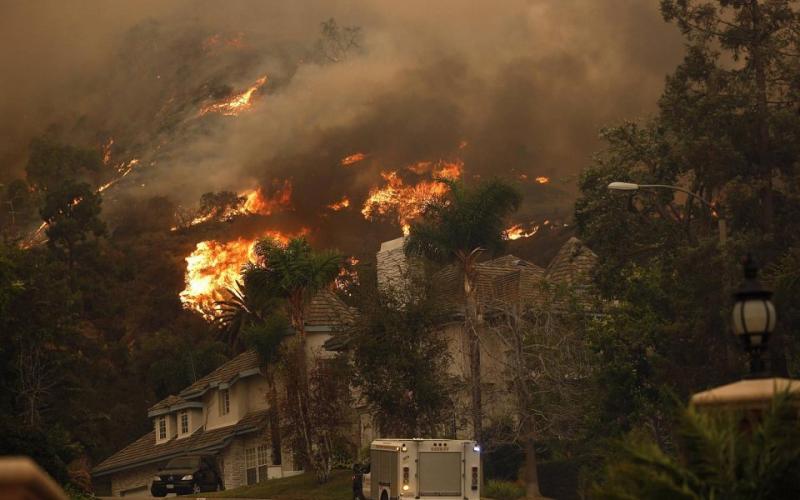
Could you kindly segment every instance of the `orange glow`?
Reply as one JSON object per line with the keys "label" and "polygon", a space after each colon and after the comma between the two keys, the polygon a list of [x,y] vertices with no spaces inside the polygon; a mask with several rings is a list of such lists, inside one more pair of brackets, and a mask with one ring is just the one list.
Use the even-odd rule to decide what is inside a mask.
{"label": "orange glow", "polygon": [[265,75],[257,80],[254,84],[246,90],[229,98],[224,101],[208,105],[201,109],[200,114],[201,116],[211,112],[218,113],[228,116],[235,116],[239,114],[243,111],[251,108],[253,104],[253,97],[255,92],[267,82],[267,76]]}
{"label": "orange glow", "polygon": [[328,208],[334,211],[339,211],[349,207],[350,205],[350,201],[348,197],[344,196],[340,201],[332,203],[333,204],[328,205]]}
{"label": "orange glow", "polygon": [[244,35],[241,31],[236,33],[225,36],[219,34],[215,34],[210,36],[203,41],[202,46],[203,50],[207,51],[207,52],[226,47],[238,49],[245,47]]}
{"label": "orange glow", "polygon": [[[386,183],[383,187],[376,187],[371,190],[361,210],[363,216],[369,220],[390,214],[395,214],[404,234],[408,234],[411,221],[420,215],[427,204],[447,193],[449,188],[446,184],[435,181],[422,181],[413,186],[405,183],[396,171],[386,171],[381,173]],[[463,163],[459,161],[453,162],[447,162],[439,161],[433,170],[432,178],[458,179],[461,175],[463,170]]]}
{"label": "orange glow", "polygon": [[99,187],[97,191],[100,194],[121,180],[129,174],[139,163],[138,159],[135,158],[126,163],[124,161],[117,166],[117,172],[121,175],[115,179],[114,179]]}
{"label": "orange glow", "polygon": [[341,159],[340,164],[343,166],[349,166],[362,161],[368,156],[364,153],[358,152],[353,154],[352,154]]}
{"label": "orange glow", "polygon": [[107,142],[103,145],[102,149],[103,155],[103,165],[109,165],[111,158],[111,149],[114,143],[114,138],[109,138]]}
{"label": "orange glow", "polygon": [[461,140],[458,147],[459,149],[463,149],[467,147],[469,143],[468,142],[467,140]]}
{"label": "orange glow", "polygon": [[539,176],[535,178],[535,181],[540,184],[546,184],[550,182],[550,179],[547,177],[543,176]]}
{"label": "orange glow", "polygon": [[522,224],[516,224],[505,230],[506,239],[511,240],[516,240],[522,238],[527,238],[532,236],[536,234],[539,229],[539,225],[532,225],[529,229],[525,229]]}
{"label": "orange glow", "polygon": [[[197,244],[195,249],[186,259],[185,288],[179,295],[184,308],[198,312],[207,319],[213,319],[218,309],[216,302],[227,299],[228,294],[227,290],[233,287],[240,278],[241,269],[247,263],[255,260],[254,249],[259,238],[250,239],[239,238],[224,243],[213,240],[203,241]],[[304,228],[298,234],[290,235],[275,231],[267,231],[260,238],[271,237],[285,244],[293,237],[307,233]]]}
{"label": "orange glow", "polygon": [[263,215],[269,215],[277,211],[290,205],[293,188],[291,181],[287,179],[283,181],[274,181],[275,191],[274,196],[265,196],[260,187],[255,190],[247,191],[239,195],[246,198],[242,209],[247,213]]}

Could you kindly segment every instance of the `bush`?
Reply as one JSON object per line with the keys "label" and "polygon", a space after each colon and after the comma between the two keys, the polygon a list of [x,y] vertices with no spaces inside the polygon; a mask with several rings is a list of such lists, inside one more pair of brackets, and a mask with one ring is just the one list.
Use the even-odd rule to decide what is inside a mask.
{"label": "bush", "polygon": [[490,480],[486,484],[482,496],[496,500],[516,500],[525,496],[525,492],[523,487],[516,483],[505,481]]}

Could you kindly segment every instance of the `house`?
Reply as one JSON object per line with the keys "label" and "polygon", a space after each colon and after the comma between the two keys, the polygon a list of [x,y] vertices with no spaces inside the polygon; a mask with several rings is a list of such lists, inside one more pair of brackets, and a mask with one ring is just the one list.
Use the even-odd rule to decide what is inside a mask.
{"label": "house", "polygon": [[[171,458],[187,454],[206,454],[215,456],[226,488],[233,488],[270,478],[287,476],[299,473],[290,450],[284,450],[277,464],[271,453],[268,413],[267,382],[260,359],[255,351],[249,350],[237,356],[176,394],[171,395],[149,408],[147,416],[153,421],[152,430],[94,467],[92,475],[95,482],[109,482],[112,496],[148,494],[151,481],[157,470]],[[331,356],[322,346],[331,335],[344,330],[352,319],[353,312],[331,291],[322,291],[307,305],[305,323],[309,358]]]}
{"label": "house", "polygon": [[[543,300],[543,285],[568,288],[572,299],[585,308],[591,307],[592,295],[590,274],[598,257],[577,238],[571,237],[561,247],[545,269],[511,254],[479,262],[476,267],[476,292],[479,324],[504,309],[511,307],[519,311],[541,304]],[[470,376],[469,347],[463,329],[464,307],[463,277],[455,266],[450,265],[436,272],[432,279],[435,295],[450,311],[449,320],[440,325],[440,330],[447,341],[449,353],[453,362],[449,368],[449,374],[466,381]],[[481,379],[483,407],[487,423],[507,416],[511,403],[511,395],[507,390],[505,371],[506,346],[487,329],[478,327],[481,349]],[[378,285],[386,291],[402,294],[416,267],[406,259],[403,249],[404,237],[382,243],[377,256]],[[454,395],[453,423],[456,438],[468,438],[472,436],[470,415],[471,397],[466,386],[461,393]],[[366,408],[362,408],[360,417],[361,441],[362,446],[381,436]],[[334,338],[329,344],[337,343]]]}

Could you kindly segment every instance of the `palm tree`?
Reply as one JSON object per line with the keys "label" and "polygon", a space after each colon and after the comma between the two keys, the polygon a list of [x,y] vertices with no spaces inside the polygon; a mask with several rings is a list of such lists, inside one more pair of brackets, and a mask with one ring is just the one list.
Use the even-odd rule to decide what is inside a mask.
{"label": "palm tree", "polygon": [[278,466],[282,462],[281,452],[282,448],[277,387],[275,381],[275,373],[281,360],[281,346],[283,339],[287,336],[288,324],[277,303],[278,299],[262,293],[256,293],[250,290],[241,282],[237,282],[235,286],[228,290],[230,297],[226,300],[217,302],[219,313],[216,318],[217,325],[225,340],[234,354],[240,353],[246,348],[254,349],[259,355],[261,361],[264,365],[264,373],[268,384],[269,420],[270,426],[273,464]]}
{"label": "palm tree", "polygon": [[787,393],[777,394],[770,408],[761,416],[736,412],[714,413],[699,412],[690,408],[682,413],[675,437],[677,453],[664,452],[651,438],[630,437],[625,445],[621,459],[608,467],[606,482],[595,485],[593,498],[614,500],[648,498],[679,499],[800,499],[800,429],[798,425],[796,401]]}
{"label": "palm tree", "polygon": [[495,253],[505,247],[505,218],[518,208],[521,201],[521,194],[508,184],[498,180],[484,182],[472,188],[468,188],[461,182],[449,180],[439,180],[450,187],[447,195],[429,204],[425,209],[421,218],[411,224],[410,233],[404,248],[406,254],[410,256],[418,255],[443,263],[455,263],[463,278],[465,308],[464,329],[469,345],[471,389],[471,408],[474,440],[482,442],[481,366],[479,336],[476,328],[478,308],[476,298],[477,261],[485,251]]}
{"label": "palm tree", "polygon": [[291,325],[297,334],[297,341],[294,347],[294,362],[290,364],[294,369],[293,377],[297,387],[292,402],[296,423],[304,448],[306,459],[321,482],[328,480],[331,467],[330,457],[324,456],[324,447],[319,447],[309,413],[309,390],[306,351],[307,340],[304,317],[306,305],[315,294],[330,285],[339,273],[343,259],[340,254],[330,251],[315,252],[304,237],[291,239],[285,246],[272,238],[263,239],[256,244],[255,251],[257,262],[246,265],[243,272],[245,286],[257,301],[270,297],[280,298],[285,301]]}

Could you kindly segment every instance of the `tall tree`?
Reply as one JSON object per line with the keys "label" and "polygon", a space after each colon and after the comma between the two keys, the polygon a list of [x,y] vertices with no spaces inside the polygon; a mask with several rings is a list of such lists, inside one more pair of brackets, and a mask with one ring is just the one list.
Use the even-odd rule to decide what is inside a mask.
{"label": "tall tree", "polygon": [[347,348],[351,350],[354,369],[354,385],[361,391],[377,418],[377,423],[382,435],[408,436],[437,435],[443,431],[447,412],[452,407],[448,393],[450,387],[447,367],[452,360],[447,350],[447,343],[439,330],[441,314],[427,287],[415,283],[412,288],[396,294],[391,290],[376,290],[372,287],[362,287],[358,296],[359,314],[348,338]]}
{"label": "tall tree", "polygon": [[304,237],[291,239],[286,245],[270,238],[264,239],[258,242],[255,248],[257,262],[249,264],[243,270],[245,287],[257,297],[276,297],[284,299],[291,324],[297,335],[293,348],[294,377],[297,389],[291,402],[290,414],[294,416],[304,449],[305,459],[320,481],[326,481],[330,475],[331,467],[330,457],[325,455],[325,448],[319,444],[310,416],[307,353],[307,338],[305,326],[305,310],[308,303],[317,292],[331,285],[341,268],[342,256],[332,251],[315,252]]}
{"label": "tall tree", "polygon": [[482,442],[481,359],[477,320],[479,308],[476,299],[476,263],[485,252],[495,253],[505,246],[505,219],[520,206],[521,196],[513,187],[499,180],[492,180],[481,183],[474,187],[468,187],[461,182],[442,179],[449,189],[446,195],[428,205],[420,218],[411,224],[410,234],[405,243],[404,250],[409,256],[423,256],[441,263],[455,263],[463,278],[464,304],[464,330],[469,346],[472,427],[475,440]]}

